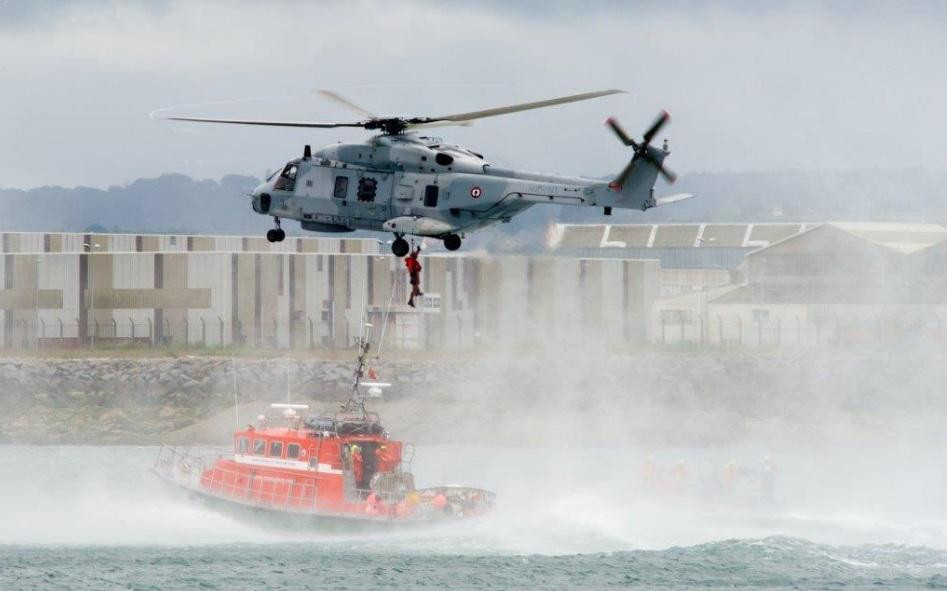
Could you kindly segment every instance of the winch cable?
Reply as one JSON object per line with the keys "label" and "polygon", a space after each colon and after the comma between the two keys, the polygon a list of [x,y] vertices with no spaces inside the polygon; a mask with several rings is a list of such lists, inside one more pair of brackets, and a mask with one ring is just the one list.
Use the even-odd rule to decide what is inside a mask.
{"label": "winch cable", "polygon": [[384,317],[382,326],[381,333],[376,351],[376,360],[380,358],[385,341],[384,340],[388,324],[389,315],[393,304],[393,300],[396,290],[400,282],[401,273],[394,273],[391,286],[389,300]]}
{"label": "winch cable", "polygon": [[366,313],[367,309],[366,307],[368,278],[367,274],[371,272],[371,268],[366,268],[366,279],[363,281],[362,292],[361,311],[359,333],[359,344],[363,343],[366,338],[370,338],[370,331],[367,331],[366,320]]}

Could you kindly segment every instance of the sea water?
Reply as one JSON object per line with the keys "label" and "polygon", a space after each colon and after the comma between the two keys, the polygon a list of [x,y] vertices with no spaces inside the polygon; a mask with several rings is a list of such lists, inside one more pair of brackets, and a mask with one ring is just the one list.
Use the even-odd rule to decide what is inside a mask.
{"label": "sea water", "polygon": [[[838,463],[814,474],[810,456],[773,458],[777,472],[775,502],[718,505],[701,499],[641,494],[640,467],[647,450],[624,448],[540,448],[420,447],[412,464],[419,486],[466,484],[492,489],[498,493],[497,515],[480,520],[415,530],[369,533],[280,531],[242,522],[206,507],[167,487],[149,472],[156,447],[0,446],[0,589],[297,589],[454,588],[463,589],[657,587],[765,587],[836,588],[840,586],[947,587],[947,522],[938,506],[940,490],[899,499],[896,487],[878,495],[877,486],[858,469],[859,482]],[[750,465],[757,450],[727,450],[727,456],[678,448],[663,455],[709,465],[731,455]]]}

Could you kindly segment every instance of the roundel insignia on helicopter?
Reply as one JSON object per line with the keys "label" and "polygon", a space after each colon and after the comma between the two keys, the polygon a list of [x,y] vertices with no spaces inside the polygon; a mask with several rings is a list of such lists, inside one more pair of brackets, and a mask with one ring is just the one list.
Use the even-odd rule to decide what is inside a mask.
{"label": "roundel insignia on helicopter", "polygon": [[473,198],[479,198],[482,194],[482,190],[479,186],[475,186],[470,189],[470,196]]}

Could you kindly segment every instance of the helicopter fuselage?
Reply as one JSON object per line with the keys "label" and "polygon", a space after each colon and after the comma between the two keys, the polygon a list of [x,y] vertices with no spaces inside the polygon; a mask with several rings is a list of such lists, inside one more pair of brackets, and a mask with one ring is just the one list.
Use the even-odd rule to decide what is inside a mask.
{"label": "helicopter fuselage", "polygon": [[[464,234],[498,222],[505,222],[537,203],[548,203],[602,207],[607,215],[612,207],[644,209],[654,206],[652,190],[658,171],[651,165],[638,166],[621,188],[600,180],[522,172],[493,166],[477,153],[462,147],[443,143],[434,138],[400,134],[377,136],[364,143],[341,143],[323,148],[310,155],[307,147],[304,157],[292,160],[257,187],[252,196],[253,209],[258,213],[281,219],[299,220],[303,229],[322,232],[345,232],[357,229],[390,232],[399,237],[410,235],[443,238],[449,249]],[[668,153],[652,146],[652,156],[660,162]]]}

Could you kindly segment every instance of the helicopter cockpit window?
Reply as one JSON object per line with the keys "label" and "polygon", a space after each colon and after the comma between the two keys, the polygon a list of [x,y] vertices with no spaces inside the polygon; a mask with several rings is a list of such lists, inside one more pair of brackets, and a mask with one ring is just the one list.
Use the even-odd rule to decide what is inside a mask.
{"label": "helicopter cockpit window", "polygon": [[274,189],[291,191],[294,189],[297,170],[297,165],[291,163],[285,167],[274,185]]}
{"label": "helicopter cockpit window", "polygon": [[364,177],[359,180],[357,196],[359,202],[374,202],[377,189],[377,182],[374,178]]}

